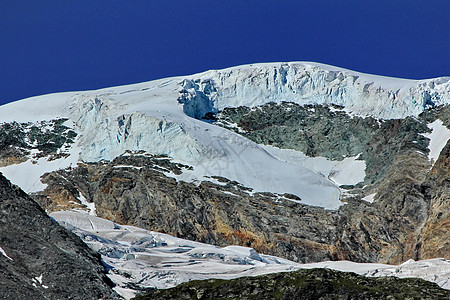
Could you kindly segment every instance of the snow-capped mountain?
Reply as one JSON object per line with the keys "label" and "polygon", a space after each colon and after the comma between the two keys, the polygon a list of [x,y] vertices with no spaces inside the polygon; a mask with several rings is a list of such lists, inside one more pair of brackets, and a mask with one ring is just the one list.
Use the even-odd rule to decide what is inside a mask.
{"label": "snow-capped mountain", "polygon": [[[362,74],[329,66],[312,63],[276,63],[249,65],[183,77],[177,77],[132,85],[86,92],[76,92],[56,94],[31,98],[5,105],[0,108],[0,122],[29,122],[67,118],[79,136],[77,142],[72,149],[70,158],[53,162],[51,167],[43,161],[0,169],[13,181],[29,192],[41,190],[43,186],[39,182],[39,176],[48,171],[74,164],[79,160],[90,161],[109,160],[129,150],[145,150],[150,153],[167,155],[178,161],[192,166],[194,171],[183,173],[182,180],[203,180],[205,176],[222,176],[258,191],[295,194],[302,199],[302,203],[335,209],[341,205],[339,189],[335,183],[305,167],[280,161],[258,145],[230,131],[210,124],[201,119],[207,114],[220,111],[227,107],[252,107],[271,102],[289,101],[300,104],[334,104],[343,105],[346,111],[352,114],[373,116],[379,118],[403,117],[417,114],[429,107],[449,102],[450,78],[416,81],[387,78]],[[24,174],[35,174],[24,182]]]}
{"label": "snow-capped mountain", "polygon": [[[70,227],[105,258],[117,272],[120,284],[140,288],[173,285],[196,278],[225,278],[305,267],[301,262],[322,262],[311,266],[340,268],[374,276],[403,272],[426,278],[448,288],[447,275],[449,254],[449,211],[450,105],[450,77],[422,80],[399,79],[370,75],[310,62],[292,62],[249,65],[93,91],[59,93],[21,100],[0,107],[0,172],[31,195],[49,213]],[[250,272],[226,265],[222,274],[196,273],[188,270],[168,269],[174,277],[157,276],[141,285],[134,285],[149,269],[161,275],[167,268],[157,269],[145,260],[152,255],[172,261],[171,254],[190,248],[176,257],[185,263],[195,256],[213,256],[253,264]],[[427,272],[415,271],[422,263],[408,263],[406,267],[391,267],[412,259],[418,260],[442,257],[423,263],[429,267],[439,264],[439,276],[432,279]],[[159,231],[190,240],[184,247],[182,241],[145,230]],[[59,210],[83,209],[91,214],[81,216]],[[120,274],[125,268],[135,279],[126,281]],[[356,264],[323,262],[329,260],[352,260]],[[377,270],[355,262],[378,263]],[[87,229],[87,225],[104,231],[95,233]],[[173,248],[161,248],[163,240]],[[99,220],[95,215],[111,220]]]}

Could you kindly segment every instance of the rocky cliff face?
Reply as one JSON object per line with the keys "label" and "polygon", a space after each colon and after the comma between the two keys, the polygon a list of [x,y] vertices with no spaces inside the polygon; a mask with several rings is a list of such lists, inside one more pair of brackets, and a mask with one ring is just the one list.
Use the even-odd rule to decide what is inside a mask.
{"label": "rocky cliff face", "polygon": [[0,296],[4,299],[115,299],[119,297],[112,290],[112,282],[105,275],[106,271],[100,260],[100,256],[88,248],[77,236],[60,226],[46,215],[42,208],[17,187],[10,184],[8,180],[0,174]]}
{"label": "rocky cliff face", "polygon": [[156,290],[144,295],[133,298],[138,300],[151,299],[272,299],[300,299],[304,300],[329,299],[430,299],[449,299],[450,291],[440,289],[438,286],[419,279],[399,279],[391,277],[369,278],[350,273],[341,272],[325,269],[312,269],[252,277],[247,277],[231,280],[214,280],[194,281],[182,284],[174,288],[163,290]]}
{"label": "rocky cliff face", "polygon": [[419,258],[428,257],[448,257],[450,252],[450,241],[449,237],[450,229],[450,140],[442,151],[438,159],[423,185],[426,190],[425,196],[430,199],[430,203],[428,207],[428,216],[421,231],[418,246]]}
{"label": "rocky cliff face", "polygon": [[249,190],[235,182],[219,177],[212,179],[215,183],[206,181],[198,185],[177,180],[167,176],[181,171],[180,166],[166,159],[140,154],[119,157],[109,163],[93,163],[82,165],[71,170],[61,170],[56,173],[50,173],[42,180],[49,185],[43,195],[37,196],[43,206],[53,210],[63,208],[79,197],[78,191],[89,201],[95,202],[97,215],[122,224],[128,224],[152,230],[163,232],[179,237],[223,246],[233,244],[248,246],[265,253],[276,254],[299,261],[329,260],[333,256],[332,243],[335,230],[332,212],[310,206],[298,205],[288,199],[297,197],[290,195],[276,195],[267,193],[250,196]]}

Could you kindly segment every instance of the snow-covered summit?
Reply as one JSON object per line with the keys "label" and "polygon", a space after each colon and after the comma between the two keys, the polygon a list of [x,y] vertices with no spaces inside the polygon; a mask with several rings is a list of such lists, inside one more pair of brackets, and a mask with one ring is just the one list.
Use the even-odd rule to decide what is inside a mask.
{"label": "snow-covered summit", "polygon": [[[294,194],[300,197],[303,203],[334,209],[340,206],[340,192],[335,183],[307,168],[279,160],[257,144],[235,133],[200,120],[206,113],[219,111],[226,107],[247,106],[251,107],[271,102],[289,101],[301,104],[322,103],[343,105],[349,112],[383,118],[392,118],[418,114],[429,106],[450,103],[450,77],[417,81],[368,75],[330,66],[306,62],[257,64],[209,71],[189,76],[183,76],[93,91],[60,93],[30,98],[5,105],[0,108],[0,122],[29,122],[62,118],[70,119],[79,137],[73,149],[78,149],[79,159],[86,161],[110,160],[128,150],[143,150],[155,154],[165,154],[180,162],[193,166],[194,170],[180,177],[184,180],[203,180],[205,176],[219,175],[238,182],[257,191]],[[14,177],[24,179],[26,174],[40,172],[30,172],[30,167],[50,171],[39,164],[24,163],[0,169],[14,181]],[[66,162],[74,162],[73,154]],[[61,168],[65,164],[57,163]]]}
{"label": "snow-covered summit", "polygon": [[[272,102],[288,101],[300,104],[335,104],[345,106],[348,111],[355,114],[368,115],[378,118],[402,118],[409,115],[416,115],[429,107],[450,103],[450,76],[419,80],[404,79],[367,74],[329,65],[312,62],[280,62],[276,63],[262,63],[237,66],[219,70],[211,70],[192,75],[174,77],[135,84],[82,92],[71,92],[52,94],[29,98],[2,106],[2,111],[9,114],[2,114],[1,121],[28,120],[32,116],[39,117],[52,115],[56,112],[62,115],[74,97],[90,98],[94,95],[102,97],[128,93],[139,94],[129,97],[114,98],[118,104],[127,105],[129,100],[136,100],[143,97],[151,98],[154,105],[162,106],[163,102],[159,101],[163,98],[178,98],[180,91],[191,95],[190,99],[197,97],[194,102],[184,101],[185,111],[190,115],[200,116],[205,111],[220,110],[226,107],[246,106],[250,107]],[[54,107],[49,111],[48,106]],[[16,110],[20,107],[21,111]]]}

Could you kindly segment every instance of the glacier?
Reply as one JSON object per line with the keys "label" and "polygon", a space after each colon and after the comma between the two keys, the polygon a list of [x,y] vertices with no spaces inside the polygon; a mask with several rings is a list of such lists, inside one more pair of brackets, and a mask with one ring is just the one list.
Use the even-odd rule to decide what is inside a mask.
{"label": "glacier", "polygon": [[446,289],[450,289],[450,261],[443,259],[433,259],[418,261],[409,260],[401,265],[392,265],[373,263],[358,263],[347,261],[325,261],[316,263],[300,264],[282,258],[257,253],[254,249],[240,246],[234,246],[220,247],[182,239],[165,234],[154,232],[131,226],[120,225],[104,219],[90,215],[84,212],[68,211],[61,211],[50,214],[52,218],[81,237],[90,247],[102,255],[102,260],[111,267],[108,274],[111,280],[117,285],[114,289],[126,299],[132,298],[136,294],[136,290],[130,288],[130,283],[143,287],[169,288],[190,280],[198,280],[214,278],[229,279],[245,276],[255,276],[269,273],[294,271],[299,269],[320,268],[328,268],[346,272],[354,272],[368,277],[395,276],[400,278],[417,277],[433,282]]}
{"label": "glacier", "polygon": [[[30,122],[60,118],[66,118],[72,121],[74,129],[79,135],[70,157],[53,163],[54,168],[66,167],[78,161],[88,161],[110,160],[129,150],[144,150],[150,153],[167,155],[176,161],[192,166],[194,171],[185,172],[180,179],[188,181],[202,181],[207,176],[220,176],[237,181],[255,191],[265,191],[277,193],[290,193],[299,196],[304,204],[336,209],[342,204],[340,200],[341,192],[336,183],[342,184],[342,177],[335,182],[304,165],[294,164],[277,158],[262,147],[235,133],[209,123],[201,118],[208,113],[214,113],[228,107],[248,106],[252,107],[271,102],[289,101],[301,104],[335,104],[344,106],[347,113],[386,119],[417,115],[429,107],[450,103],[450,77],[422,80],[397,79],[364,74],[331,66],[308,62],[254,64],[235,67],[222,70],[212,70],[197,74],[170,78],[130,85],[83,92],[67,92],[30,98],[0,106],[0,122]],[[0,169],[6,176],[29,192],[44,189],[44,185],[38,183],[40,175],[51,170],[50,165],[40,161],[36,164],[10,166]],[[354,170],[362,170],[360,166]]]}

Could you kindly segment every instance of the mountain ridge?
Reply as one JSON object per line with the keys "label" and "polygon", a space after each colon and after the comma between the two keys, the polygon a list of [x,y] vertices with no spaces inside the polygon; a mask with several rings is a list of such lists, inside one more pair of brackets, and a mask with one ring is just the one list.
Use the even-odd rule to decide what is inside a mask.
{"label": "mountain ridge", "polygon": [[[359,79],[367,84],[373,83],[382,88],[385,84],[385,90],[395,91],[415,84],[429,85],[432,89],[443,84],[447,84],[450,80],[450,76],[444,76],[426,79],[404,79],[363,73],[329,65],[312,62],[277,62],[275,63],[259,63],[238,66],[221,69],[210,70],[190,75],[176,76],[133,84],[123,85],[115,87],[108,87],[94,90],[53,93],[46,95],[36,96],[16,101],[4,105],[2,107],[13,106],[23,101],[33,102],[41,100],[46,97],[50,97],[54,100],[56,96],[64,98],[82,93],[98,94],[125,93],[134,91],[145,88],[152,83],[158,84],[163,86],[175,82],[181,84],[184,78],[187,80],[198,79],[202,80],[219,76],[218,74],[227,74],[226,77],[231,72],[245,71],[250,72],[255,69],[257,74],[262,71],[279,70],[286,66],[290,68],[295,67],[302,68],[306,71],[313,70],[325,76],[330,76],[330,80],[334,75],[351,76],[355,81]],[[6,121],[21,121],[17,119],[6,119]],[[247,77],[252,74],[246,74]],[[304,104],[312,104],[310,103],[301,103]]]}
{"label": "mountain ridge", "polygon": [[[290,101],[304,105],[311,102],[322,104],[342,104],[347,101],[344,112],[357,115],[363,106],[374,115],[382,116],[389,110],[393,115],[416,114],[429,106],[450,102],[450,96],[442,93],[450,89],[450,83],[441,78],[423,81],[416,92],[410,92],[410,88],[397,91],[385,90],[365,80],[363,75],[339,68],[329,67],[323,70],[323,65],[308,63],[277,63],[236,67],[219,71],[210,71],[185,77],[176,77],[132,85],[94,91],[57,94],[28,99],[0,107],[3,122],[13,121],[67,118],[73,123],[72,128],[78,135],[78,141],[72,146],[73,154],[58,167],[65,167],[79,160],[87,161],[110,160],[128,150],[146,150],[155,154],[164,154],[194,167],[194,172],[189,173],[187,180],[202,180],[203,176],[219,175],[239,182],[258,191],[296,194],[306,203],[334,209],[340,206],[340,191],[334,183],[303,168],[277,160],[257,145],[241,136],[211,125],[204,117],[211,113],[220,112],[222,107],[232,107],[242,104],[253,107],[259,103]],[[407,86],[420,81],[399,80]],[[298,182],[304,182],[307,177],[309,183],[298,187]],[[41,185],[25,189],[34,192]],[[398,103],[392,108],[387,109],[389,103]],[[359,99],[360,94],[370,100]],[[406,98],[399,98],[404,91]],[[383,82],[387,79],[375,77]],[[319,193],[322,188],[327,193]],[[29,164],[28,169],[36,168]],[[13,175],[8,176],[15,181]]]}

